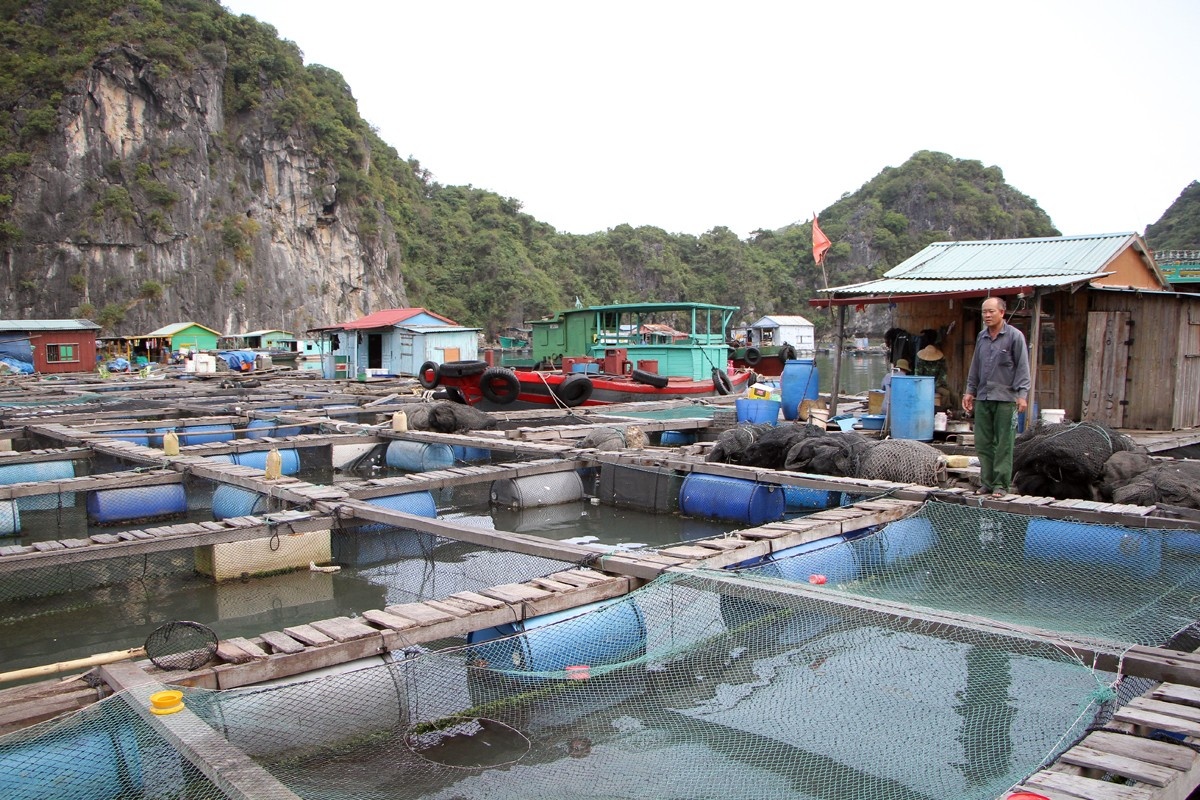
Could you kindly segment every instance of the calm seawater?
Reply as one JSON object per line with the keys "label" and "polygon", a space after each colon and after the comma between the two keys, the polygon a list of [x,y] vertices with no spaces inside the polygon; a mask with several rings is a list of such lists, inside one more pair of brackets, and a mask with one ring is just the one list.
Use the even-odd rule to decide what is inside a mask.
{"label": "calm seawater", "polygon": [[[883,378],[887,373],[889,365],[884,354],[876,354],[857,356],[843,353],[841,361],[840,395],[848,395],[863,394],[870,390],[879,390]],[[832,392],[834,365],[834,355],[827,353],[819,353],[814,356],[814,365],[818,369],[819,387],[820,392]]]}

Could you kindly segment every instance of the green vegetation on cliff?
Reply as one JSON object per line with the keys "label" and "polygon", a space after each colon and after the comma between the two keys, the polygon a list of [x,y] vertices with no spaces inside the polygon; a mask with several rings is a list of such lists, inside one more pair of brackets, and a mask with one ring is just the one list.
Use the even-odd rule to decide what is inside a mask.
{"label": "green vegetation on cliff", "polygon": [[1200,250],[1200,182],[1194,180],[1183,191],[1179,197],[1167,210],[1159,221],[1146,227],[1145,236],[1150,247],[1157,251],[1180,250]]}

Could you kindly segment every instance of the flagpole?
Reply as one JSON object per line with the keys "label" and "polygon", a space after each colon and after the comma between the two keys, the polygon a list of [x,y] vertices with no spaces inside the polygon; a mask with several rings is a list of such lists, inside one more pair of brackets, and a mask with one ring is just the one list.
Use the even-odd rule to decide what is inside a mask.
{"label": "flagpole", "polygon": [[[833,353],[834,365],[833,380],[831,388],[830,413],[831,418],[838,415],[838,406],[840,398],[840,381],[846,306],[841,304],[838,308],[838,317],[837,332],[835,344],[835,352]],[[832,301],[829,308],[832,314]]]}

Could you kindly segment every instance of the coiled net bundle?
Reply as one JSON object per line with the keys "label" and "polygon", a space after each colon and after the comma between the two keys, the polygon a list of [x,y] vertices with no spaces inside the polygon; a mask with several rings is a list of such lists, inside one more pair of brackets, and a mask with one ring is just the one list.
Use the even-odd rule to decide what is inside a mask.
{"label": "coiled net bundle", "polygon": [[864,456],[879,442],[855,432],[825,433],[807,438],[793,447],[786,456],[784,468],[793,471],[842,477],[854,477],[859,474]]}
{"label": "coiled net bundle", "polygon": [[876,480],[885,480],[898,483],[910,483],[928,486],[938,486],[944,484],[948,478],[946,457],[934,447],[919,441],[904,439],[889,439],[877,443],[867,451],[862,460],[859,473],[853,477]]}
{"label": "coiled net bundle", "polygon": [[1127,436],[1101,422],[1038,424],[1018,438],[1014,446],[1013,466],[1015,487],[1020,494],[1055,497],[1061,499],[1090,499],[1098,494],[1107,461],[1117,452],[1137,452],[1141,449]]}

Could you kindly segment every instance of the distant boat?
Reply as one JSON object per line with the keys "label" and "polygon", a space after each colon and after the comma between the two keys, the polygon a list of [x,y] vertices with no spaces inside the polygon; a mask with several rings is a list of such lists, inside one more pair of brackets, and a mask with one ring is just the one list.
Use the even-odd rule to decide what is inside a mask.
{"label": "distant boat", "polygon": [[428,362],[419,369],[418,378],[425,388],[443,387],[459,401],[490,406],[561,407],[593,406],[615,403],[720,396],[742,391],[748,384],[753,371],[730,366],[726,332],[736,307],[684,302],[627,304],[572,308],[530,323],[534,367],[509,368],[480,361]]}

